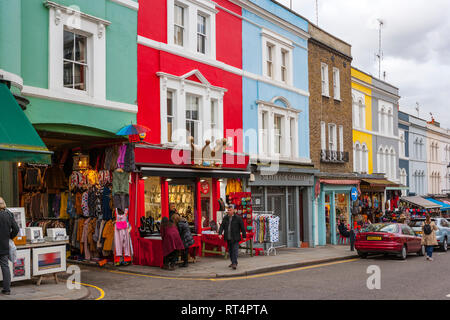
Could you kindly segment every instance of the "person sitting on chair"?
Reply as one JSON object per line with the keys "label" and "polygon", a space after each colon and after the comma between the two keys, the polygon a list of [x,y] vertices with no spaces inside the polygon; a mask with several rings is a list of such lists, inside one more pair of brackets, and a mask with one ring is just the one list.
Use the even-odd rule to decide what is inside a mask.
{"label": "person sitting on chair", "polygon": [[341,219],[339,224],[338,227],[339,232],[342,237],[346,238],[350,238],[350,233],[347,227],[345,221],[346,223],[345,219]]}

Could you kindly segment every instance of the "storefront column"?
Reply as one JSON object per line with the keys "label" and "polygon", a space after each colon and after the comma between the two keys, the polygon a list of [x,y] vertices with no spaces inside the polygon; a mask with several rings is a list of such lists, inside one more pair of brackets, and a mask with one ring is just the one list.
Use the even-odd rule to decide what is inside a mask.
{"label": "storefront column", "polygon": [[169,190],[168,183],[166,179],[167,178],[161,178],[161,216],[169,218]]}
{"label": "storefront column", "polygon": [[212,205],[213,211],[213,220],[217,222],[217,212],[219,209],[219,203],[218,201],[220,197],[220,183],[217,178],[213,178],[212,181],[212,195],[213,207]]}
{"label": "storefront column", "polygon": [[325,206],[325,191],[322,189],[320,193],[319,203],[318,222],[319,247],[320,246],[325,246],[326,244],[326,227]]}
{"label": "storefront column", "polygon": [[201,185],[200,178],[197,178],[196,185],[196,194],[195,194],[197,202],[196,211],[197,211],[196,218],[196,228],[197,234],[201,234],[202,232],[202,224],[201,201]]}
{"label": "storefront column", "polygon": [[333,191],[330,195],[331,199],[330,200],[330,218],[331,238],[331,244],[335,245],[337,244],[336,237],[336,200],[335,202],[336,193]]}
{"label": "storefront column", "polygon": [[301,247],[300,231],[301,226],[303,226],[303,222],[301,225],[300,223],[300,210],[303,210],[300,207],[300,196],[299,187],[295,187],[295,210],[294,208],[295,219],[296,241],[296,245],[297,247]]}
{"label": "storefront column", "polygon": [[[308,210],[308,214],[309,228],[310,232],[309,233],[309,247],[315,248],[316,246],[316,228],[317,230],[316,221],[316,200],[315,191],[311,192],[311,197],[310,194],[310,189],[312,188],[307,188],[307,191],[308,195],[307,199],[313,199],[309,201],[311,201],[312,205],[311,206],[311,210]],[[304,220],[303,223],[305,223]]]}
{"label": "storefront column", "polygon": [[290,215],[289,208],[289,201],[288,203],[289,192],[288,187],[285,187],[285,205],[286,219],[285,223],[286,231],[286,245],[289,246],[289,229],[290,231],[289,224],[289,213]]}

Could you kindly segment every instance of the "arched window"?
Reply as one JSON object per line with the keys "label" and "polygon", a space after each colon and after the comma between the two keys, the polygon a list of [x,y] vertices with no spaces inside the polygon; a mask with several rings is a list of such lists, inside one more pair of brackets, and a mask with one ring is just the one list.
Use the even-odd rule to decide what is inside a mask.
{"label": "arched window", "polygon": [[389,167],[390,176],[389,174],[390,179],[395,180],[397,179],[396,174],[397,171],[396,166],[396,154],[394,148],[391,147],[389,154],[390,168]]}
{"label": "arched window", "polygon": [[387,116],[388,128],[387,133],[388,135],[392,135],[394,134],[393,129],[393,113],[391,109],[389,108],[386,115]]}
{"label": "arched window", "polygon": [[366,127],[365,124],[365,105],[362,99],[360,99],[358,103],[359,113],[359,122],[360,126],[359,127],[364,129]]}
{"label": "arched window", "polygon": [[381,147],[378,150],[377,157],[378,169],[378,173],[385,173],[384,158],[384,152],[383,147],[379,146]]}
{"label": "arched window", "polygon": [[355,149],[354,147],[355,152],[354,153],[355,157],[354,158],[354,162],[355,172],[360,173],[361,173],[362,169],[362,150],[361,145],[358,140],[355,144]]}
{"label": "arched window", "polygon": [[379,116],[380,122],[379,120],[380,126],[379,132],[383,134],[386,133],[386,127],[385,114],[386,112],[384,107],[382,107],[380,111]]}
{"label": "arched window", "polygon": [[368,174],[369,170],[368,169],[369,162],[368,161],[368,155],[369,151],[366,144],[364,143],[362,146],[362,173],[364,173]]}

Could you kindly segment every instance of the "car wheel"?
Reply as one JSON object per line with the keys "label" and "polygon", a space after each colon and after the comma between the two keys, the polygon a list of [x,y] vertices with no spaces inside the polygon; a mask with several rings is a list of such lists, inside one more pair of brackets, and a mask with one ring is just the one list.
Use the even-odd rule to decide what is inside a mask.
{"label": "car wheel", "polygon": [[402,250],[400,253],[400,259],[402,260],[406,260],[407,256],[407,249],[405,245],[404,247],[403,245]]}
{"label": "car wheel", "polygon": [[448,250],[448,243],[447,238],[444,238],[443,244],[442,244],[441,248],[443,252],[447,252]]}
{"label": "car wheel", "polygon": [[366,259],[368,255],[367,253],[362,252],[358,251],[358,256],[363,259]]}
{"label": "car wheel", "polygon": [[425,246],[421,246],[421,248],[419,252],[417,253],[419,257],[420,256],[424,256],[425,254]]}

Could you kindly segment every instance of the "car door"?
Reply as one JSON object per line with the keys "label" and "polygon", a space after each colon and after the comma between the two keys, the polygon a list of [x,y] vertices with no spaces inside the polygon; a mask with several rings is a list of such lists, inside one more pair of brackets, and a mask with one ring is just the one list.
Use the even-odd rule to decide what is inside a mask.
{"label": "car door", "polygon": [[409,229],[411,229],[406,225],[401,225],[401,231],[404,242],[407,246],[407,249],[408,253],[414,251],[414,247],[415,245],[413,241],[413,237],[412,237]]}
{"label": "car door", "polygon": [[421,251],[421,238],[416,235],[414,231],[411,227],[407,226],[407,227],[409,230],[411,241],[411,251],[416,252],[418,252],[420,249]]}
{"label": "car door", "polygon": [[443,231],[446,236],[447,236],[447,240],[449,239],[450,231],[450,226],[446,219],[440,219],[440,227]]}

